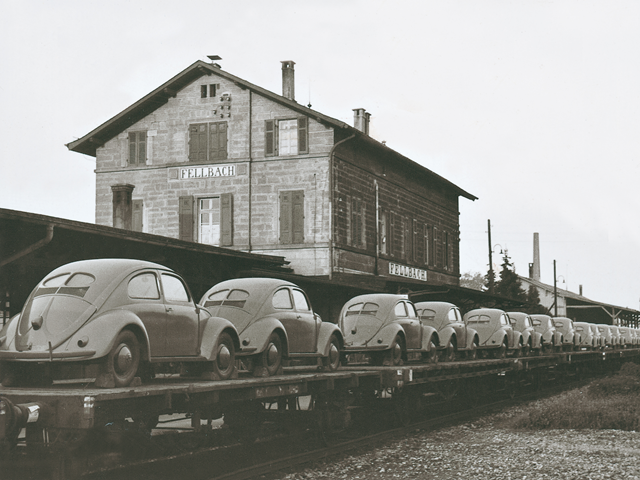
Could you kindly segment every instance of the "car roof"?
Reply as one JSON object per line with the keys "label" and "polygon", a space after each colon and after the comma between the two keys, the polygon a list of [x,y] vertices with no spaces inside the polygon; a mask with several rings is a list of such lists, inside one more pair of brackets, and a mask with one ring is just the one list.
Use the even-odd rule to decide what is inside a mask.
{"label": "car roof", "polygon": [[448,302],[432,301],[427,301],[423,302],[414,303],[417,309],[423,309],[427,308],[434,311],[436,315],[440,315],[447,312],[452,308],[456,308],[456,305]]}
{"label": "car roof", "polygon": [[150,269],[157,269],[172,272],[174,271],[157,263],[134,259],[106,258],[108,259],[94,259],[72,262],[61,266],[55,269],[47,275],[38,283],[38,287],[48,280],[54,277],[65,274],[84,273],[93,276],[95,279],[84,296],[83,299],[99,307],[103,302],[113,291],[118,284],[128,275],[139,270]]}
{"label": "car roof", "polygon": [[290,287],[301,288],[296,285],[288,281],[279,279],[262,277],[248,277],[225,280],[213,286],[205,292],[200,302],[204,306],[208,297],[213,293],[224,290],[230,290],[237,289],[249,292],[249,297],[244,305],[243,310],[256,314],[259,312],[267,298],[275,289],[283,287]]}
{"label": "car roof", "polygon": [[470,311],[466,313],[464,317],[467,318],[473,315],[486,315],[492,318],[498,317],[502,314],[505,314],[506,312],[500,309],[488,308],[479,308]]}
{"label": "car roof", "polygon": [[522,318],[526,316],[527,316],[531,317],[532,316],[524,312],[507,312],[508,315],[513,318]]}

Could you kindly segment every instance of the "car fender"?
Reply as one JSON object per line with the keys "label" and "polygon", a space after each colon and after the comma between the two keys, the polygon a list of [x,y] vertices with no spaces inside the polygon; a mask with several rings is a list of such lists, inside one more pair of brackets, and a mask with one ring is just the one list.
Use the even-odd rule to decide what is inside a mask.
{"label": "car fender", "polygon": [[[431,342],[432,340],[437,349],[442,345],[446,345],[446,342],[440,342],[440,337],[436,329],[430,326],[423,325],[423,329],[422,344],[421,350],[424,352],[431,352]],[[454,333],[453,328],[447,340],[448,341]]]}
{"label": "car fender", "polygon": [[474,342],[475,341],[479,346],[479,336],[478,332],[474,329],[468,327],[466,336],[467,338],[467,343],[466,347],[467,349],[471,349]]}
{"label": "car fender", "polygon": [[[441,348],[445,348],[448,344],[452,337],[456,336],[456,344],[458,340],[456,333],[454,329],[445,327],[445,328],[436,333],[440,341],[441,339],[440,345],[436,344]],[[427,333],[426,328],[431,328],[433,327],[424,326],[425,330],[424,329],[423,342],[423,350],[425,345],[425,341],[427,341]],[[431,332],[428,333],[431,335]]]}
{"label": "car fender", "polygon": [[378,345],[387,345],[390,349],[390,347],[396,336],[396,335],[400,334],[404,342],[405,340],[405,333],[403,328],[399,324],[395,323],[392,323],[387,325],[380,330],[375,334],[367,344],[368,347],[374,347]]}
{"label": "car fender", "polygon": [[522,333],[518,332],[514,332],[513,339],[514,344],[508,348],[512,349],[516,349],[519,348],[520,344],[524,345],[523,337]]}
{"label": "car fender", "polygon": [[542,335],[538,332],[534,332],[533,335],[532,348],[541,348],[543,341]]}
{"label": "car fender", "polygon": [[240,335],[240,342],[242,350],[249,350],[245,347],[249,347],[250,353],[254,354],[261,353],[266,348],[269,337],[275,331],[279,332],[284,337],[283,352],[284,356],[288,355],[288,337],[285,329],[282,323],[277,319],[273,317],[266,317],[249,325]]}
{"label": "car fender", "polygon": [[327,322],[321,322],[318,334],[317,348],[317,352],[321,355],[325,357],[329,356],[330,343],[330,339],[333,334],[335,334],[340,344],[340,349],[341,351],[344,344],[344,339],[341,331],[339,327],[335,324]]}
{"label": "car fender", "polygon": [[207,321],[201,335],[200,351],[200,355],[210,361],[214,361],[216,358],[218,339],[223,332],[227,332],[231,336],[236,352],[241,351],[239,338],[235,327],[229,320],[219,317],[210,317]]}
{"label": "car fender", "polygon": [[532,337],[532,335],[530,331],[524,331],[526,332],[522,332],[522,342],[523,346],[526,346],[529,342],[531,339],[531,346],[533,349],[534,345],[534,341]]}
{"label": "car fender", "polygon": [[129,310],[122,309],[120,310],[111,310],[92,319],[80,328],[59,348],[71,346],[73,349],[77,349],[78,342],[86,340],[86,350],[96,351],[92,358],[100,358],[106,356],[111,350],[115,344],[116,338],[119,332],[126,328],[133,330],[137,335],[142,348],[142,357],[145,361],[150,359],[149,340],[147,332],[142,321],[139,317]]}

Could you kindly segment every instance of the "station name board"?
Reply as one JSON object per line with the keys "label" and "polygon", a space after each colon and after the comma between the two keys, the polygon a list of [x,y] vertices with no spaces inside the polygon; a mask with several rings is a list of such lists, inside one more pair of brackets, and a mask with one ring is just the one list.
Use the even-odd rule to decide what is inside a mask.
{"label": "station name board", "polygon": [[427,281],[427,271],[420,269],[403,265],[396,264],[389,262],[389,274],[409,278],[415,279],[423,281]]}
{"label": "station name board", "polygon": [[232,165],[215,165],[195,167],[185,168],[179,168],[179,179],[191,179],[202,178],[223,177],[236,176],[236,165],[230,164]]}

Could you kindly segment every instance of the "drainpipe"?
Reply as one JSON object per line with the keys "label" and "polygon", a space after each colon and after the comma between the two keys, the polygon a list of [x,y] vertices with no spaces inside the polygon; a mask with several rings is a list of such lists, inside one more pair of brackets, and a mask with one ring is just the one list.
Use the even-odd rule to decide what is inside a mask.
{"label": "drainpipe", "polygon": [[375,275],[379,275],[379,264],[380,248],[379,241],[380,237],[379,212],[379,193],[378,182],[374,178],[375,194],[375,229],[376,233],[375,240],[375,248],[376,254],[375,258],[374,273]]}
{"label": "drainpipe", "polygon": [[333,193],[334,185],[333,176],[335,151],[338,146],[356,137],[356,133],[334,144],[331,149],[329,155],[329,211],[330,209],[329,216],[330,223],[329,230],[330,234],[329,245],[329,280],[332,280],[333,268],[334,231],[333,226],[333,202],[334,191]]}
{"label": "drainpipe", "polygon": [[252,220],[251,222],[252,214],[252,90],[249,90],[249,130],[248,134],[249,140],[249,152],[248,179],[249,183],[248,192],[248,208],[249,212],[248,225],[248,251],[252,253]]}

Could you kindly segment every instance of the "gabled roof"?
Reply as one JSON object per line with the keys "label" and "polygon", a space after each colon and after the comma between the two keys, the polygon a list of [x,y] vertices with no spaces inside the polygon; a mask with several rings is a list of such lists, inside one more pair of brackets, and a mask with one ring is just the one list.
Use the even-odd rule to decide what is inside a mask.
{"label": "gabled roof", "polygon": [[472,200],[477,198],[439,175],[372,138],[355,128],[343,122],[306,107],[294,101],[258,86],[224,71],[218,66],[199,60],[127,108],[82,137],[65,145],[70,150],[95,157],[97,148],[165,104],[183,88],[203,76],[217,75],[233,82],[240,88],[254,92],[328,126],[338,129],[343,129],[348,134],[357,136],[368,144],[384,150],[388,154],[394,156],[396,160],[421,170],[425,173],[452,188],[459,195]]}

